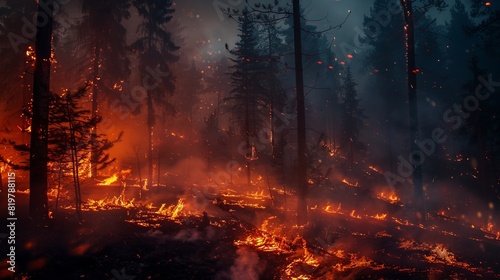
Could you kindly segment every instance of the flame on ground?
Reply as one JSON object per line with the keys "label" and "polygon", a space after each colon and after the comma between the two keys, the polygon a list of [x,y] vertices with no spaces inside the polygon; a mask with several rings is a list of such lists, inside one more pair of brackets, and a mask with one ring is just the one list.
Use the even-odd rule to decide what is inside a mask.
{"label": "flame on ground", "polygon": [[377,198],[390,202],[391,204],[395,204],[399,202],[400,200],[400,198],[394,193],[392,193],[388,195],[386,193],[382,192],[377,196]]}
{"label": "flame on ground", "polygon": [[89,210],[93,210],[95,211],[103,209],[106,209],[114,207],[118,207],[131,208],[135,207],[134,200],[136,199],[132,199],[128,201],[126,200],[125,200],[121,197],[114,196],[113,198],[104,198],[99,200],[89,199],[87,201],[86,206],[87,206]]}
{"label": "flame on ground", "polygon": [[177,203],[176,205],[172,205],[167,207],[165,203],[163,203],[159,209],[154,213],[158,214],[168,216],[173,219],[174,219],[179,216],[180,213],[184,207],[184,200],[181,198],[180,198]]}
{"label": "flame on ground", "polygon": [[105,186],[106,186],[110,185],[118,180],[118,173],[113,174],[112,176],[105,179],[101,182],[96,185]]}

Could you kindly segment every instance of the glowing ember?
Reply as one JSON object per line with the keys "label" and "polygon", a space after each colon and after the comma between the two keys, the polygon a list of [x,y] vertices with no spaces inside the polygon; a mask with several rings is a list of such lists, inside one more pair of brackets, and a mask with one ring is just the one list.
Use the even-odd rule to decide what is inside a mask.
{"label": "glowing ember", "polygon": [[385,220],[387,216],[387,214],[375,214],[377,215],[373,216],[373,218],[380,220]]}
{"label": "glowing ember", "polygon": [[370,169],[378,173],[381,173],[380,170],[373,166],[369,166]]}
{"label": "glowing ember", "polygon": [[333,206],[329,205],[327,205],[324,209],[325,212],[334,214],[339,213],[339,212],[341,209],[341,203],[339,203],[338,207],[335,209],[333,209]]}
{"label": "glowing ember", "polygon": [[487,228],[488,233],[489,232],[493,232],[493,225],[494,227],[493,223],[489,222],[488,221]]}
{"label": "glowing ember", "polygon": [[383,192],[379,194],[380,195],[376,197],[378,198],[389,202],[392,204],[397,204],[400,200],[400,199],[396,194],[392,193],[389,195],[388,195]]}
{"label": "glowing ember", "polygon": [[355,214],[355,210],[352,210],[351,214],[350,212],[350,216],[357,219],[361,219],[361,216]]}
{"label": "glowing ember", "polygon": [[358,187],[358,185],[359,187],[358,182],[354,183],[350,182],[346,179],[344,179],[346,178],[342,179],[342,182],[348,185],[354,187]]}
{"label": "glowing ember", "polygon": [[438,244],[431,252],[435,254],[432,256],[425,256],[426,259],[432,262],[433,261],[437,258],[444,260],[449,263],[452,263],[456,261],[454,256],[453,253],[449,252],[442,244]]}

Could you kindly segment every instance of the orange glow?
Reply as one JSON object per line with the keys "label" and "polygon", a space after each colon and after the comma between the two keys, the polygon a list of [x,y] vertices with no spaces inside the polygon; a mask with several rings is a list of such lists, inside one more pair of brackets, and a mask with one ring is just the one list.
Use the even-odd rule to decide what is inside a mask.
{"label": "orange glow", "polygon": [[25,249],[29,250],[33,248],[34,244],[32,241],[28,241],[30,242],[26,242],[25,247],[24,245]]}
{"label": "orange glow", "polygon": [[40,258],[33,261],[30,261],[27,265],[28,270],[37,270],[41,269],[46,265],[47,261],[45,258]]}
{"label": "orange glow", "polygon": [[348,53],[347,58],[352,59],[353,57],[353,55],[352,54],[349,54]]}
{"label": "orange glow", "polygon": [[75,247],[71,250],[71,254],[79,256],[84,254],[90,248],[90,244],[86,243],[84,243]]}

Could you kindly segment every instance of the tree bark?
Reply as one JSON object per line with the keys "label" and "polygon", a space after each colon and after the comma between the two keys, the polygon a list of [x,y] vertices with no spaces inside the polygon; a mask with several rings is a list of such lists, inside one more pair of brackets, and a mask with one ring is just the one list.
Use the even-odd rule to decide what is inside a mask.
{"label": "tree bark", "polygon": [[[37,13],[37,30],[35,46],[36,61],[35,64],[34,77],[32,114],[33,112],[30,146],[30,160],[29,164],[30,172],[30,217],[38,221],[40,221],[48,218],[47,184],[48,138],[49,104],[50,82],[50,69],[51,43],[53,19],[53,0],[40,0]],[[44,10],[42,6],[50,8]]]}
{"label": "tree bark", "polygon": [[155,118],[152,98],[152,94],[149,90],[147,97],[148,117],[147,123],[148,127],[148,165],[147,188],[152,191],[153,179],[153,144],[154,118]]}
{"label": "tree bark", "polygon": [[[403,8],[405,20],[407,68],[409,104],[410,128],[411,154],[412,157],[414,151],[419,151],[417,144],[419,140],[419,126],[417,100],[417,74],[418,70],[415,61],[415,47],[414,26],[413,15],[412,0],[401,0]],[[425,202],[423,188],[421,163],[425,158],[414,158],[412,161],[414,171],[413,172],[414,202],[418,222],[425,221],[426,215]]]}
{"label": "tree bark", "polygon": [[[92,103],[92,118],[96,118],[98,115],[98,88],[97,84],[99,79],[99,69],[100,51],[100,47],[98,43],[96,43],[94,54],[93,72]],[[91,138],[91,175],[94,179],[98,174],[98,170],[97,166],[98,162],[98,157],[96,149],[97,147],[96,141],[97,139],[97,124],[95,124],[92,131]]]}
{"label": "tree bark", "polygon": [[298,152],[297,163],[298,189],[297,222],[299,226],[307,222],[307,207],[306,203],[307,189],[307,166],[306,162],[307,158],[306,151],[307,151],[306,142],[305,106],[304,86],[303,77],[303,68],[302,45],[300,2],[299,0],[293,0],[293,13],[294,35],[294,48],[295,68],[297,111],[297,130]]}

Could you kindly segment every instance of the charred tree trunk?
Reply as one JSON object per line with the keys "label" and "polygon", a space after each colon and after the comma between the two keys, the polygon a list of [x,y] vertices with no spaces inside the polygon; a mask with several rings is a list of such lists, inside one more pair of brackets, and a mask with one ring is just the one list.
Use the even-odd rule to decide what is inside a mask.
{"label": "charred tree trunk", "polygon": [[[96,43],[94,53],[93,76],[92,99],[92,118],[95,119],[98,115],[98,88],[97,84],[99,79],[99,68],[100,52],[100,48],[98,43]],[[97,123],[93,127],[91,137],[91,177],[96,178],[98,170],[97,165],[98,163],[97,146],[96,142],[97,138]]]}
{"label": "charred tree trunk", "polygon": [[419,222],[424,221],[426,217],[425,200],[423,190],[422,173],[421,164],[424,159],[419,157],[415,158],[413,156],[413,151],[419,151],[417,144],[419,140],[419,126],[417,100],[417,70],[415,60],[415,41],[412,0],[401,0],[403,8],[405,20],[407,69],[408,83],[410,129],[411,153],[413,169],[413,180],[415,205],[416,215]]}
{"label": "charred tree trunk", "polygon": [[139,192],[139,199],[142,199],[143,184],[142,177],[141,167],[139,153],[139,147],[135,148],[134,149],[134,150],[136,158],[138,170],[139,176],[139,183],[140,187]]}
{"label": "charred tree trunk", "polygon": [[[161,155],[162,149],[161,151],[163,137],[164,137],[165,126],[166,118],[166,114],[164,111],[162,117],[161,129],[159,133],[158,148],[157,155],[158,153],[157,164],[157,183],[158,187],[160,186],[161,176]],[[185,152],[185,156],[187,156],[187,152]]]}
{"label": "charred tree trunk", "polygon": [[300,225],[307,223],[307,207],[306,203],[307,189],[307,178],[306,149],[307,151],[306,142],[305,106],[303,74],[303,68],[301,23],[300,0],[293,0],[293,13],[294,35],[294,47],[295,69],[297,112],[297,130],[298,152],[297,163],[298,189],[297,222]]}
{"label": "charred tree trunk", "polygon": [[245,116],[246,136],[246,142],[247,152],[246,157],[247,177],[247,185],[250,186],[251,184],[251,168],[250,163],[251,165],[252,149],[250,139],[251,135],[250,128],[250,111],[249,113],[250,107],[249,95],[247,91],[246,96],[246,109]]}
{"label": "charred tree trunk", "polygon": [[5,164],[2,164],[2,168],[0,168],[0,215],[3,217],[7,215],[7,211],[6,213],[7,207],[7,199],[8,201],[7,189],[4,189],[3,180],[3,173],[5,168]]}
{"label": "charred tree trunk", "polygon": [[[276,87],[275,82],[271,75],[269,75],[269,94],[270,100],[269,109],[270,135],[269,134],[271,145],[271,158],[274,160],[276,156],[276,150],[274,136],[275,138],[274,127],[274,117],[273,113],[275,108],[275,99],[274,94],[276,94]],[[268,45],[269,49],[268,50],[268,56],[270,60],[270,63],[274,63],[272,61],[273,50],[272,48],[271,27],[269,23],[267,27]],[[272,67],[269,68],[272,69]]]}
{"label": "charred tree trunk", "polygon": [[[40,221],[48,218],[47,184],[48,138],[49,105],[50,83],[50,69],[51,43],[53,19],[53,0],[40,0],[37,13],[37,30],[35,46],[36,61],[35,63],[33,93],[32,118],[32,125],[30,145],[30,160],[29,164],[30,174],[30,217],[36,220]],[[42,6],[49,7],[48,9],[41,8]]]}
{"label": "charred tree trunk", "polygon": [[82,220],[81,209],[81,204],[82,202],[81,197],[81,193],[79,177],[79,162],[77,142],[76,139],[72,113],[70,107],[69,101],[68,100],[66,106],[67,111],[67,115],[69,126],[70,139],[71,153],[72,169],[74,186],[75,194],[75,207],[78,220]]}
{"label": "charred tree trunk", "polygon": [[148,131],[148,165],[147,184],[147,188],[152,191],[153,171],[153,137],[154,115],[154,111],[152,97],[152,93],[148,91],[147,99],[148,121],[147,119]]}

